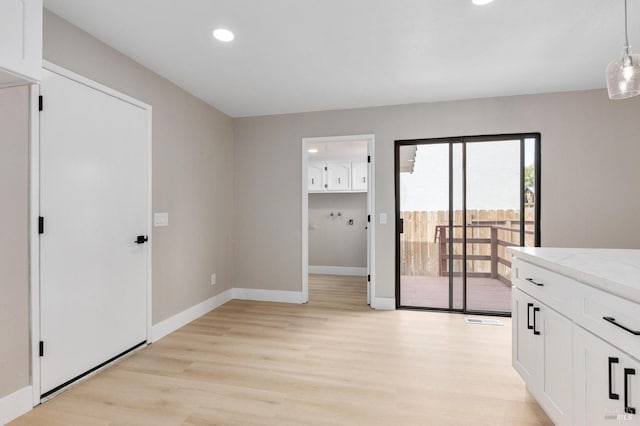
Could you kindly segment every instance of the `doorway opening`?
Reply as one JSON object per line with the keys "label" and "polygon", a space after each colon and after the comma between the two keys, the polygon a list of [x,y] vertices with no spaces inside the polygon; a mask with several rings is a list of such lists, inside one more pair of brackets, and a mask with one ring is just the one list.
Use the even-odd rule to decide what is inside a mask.
{"label": "doorway opening", "polygon": [[356,136],[304,138],[302,142],[302,282],[303,302],[309,302],[309,274],[316,274],[361,277],[367,287],[367,303],[375,307],[373,267],[374,263],[374,231],[371,220],[373,209],[373,161],[374,135],[354,135]]}
{"label": "doorway opening", "polygon": [[508,246],[540,246],[540,133],[515,134],[395,141],[396,227],[396,307],[508,316],[511,312],[511,256],[505,251]]}

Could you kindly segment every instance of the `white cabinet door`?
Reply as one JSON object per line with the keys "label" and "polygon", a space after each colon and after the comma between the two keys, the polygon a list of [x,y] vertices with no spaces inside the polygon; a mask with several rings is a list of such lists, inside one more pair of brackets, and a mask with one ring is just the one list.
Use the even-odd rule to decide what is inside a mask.
{"label": "white cabinet door", "polygon": [[537,339],[537,353],[538,371],[542,373],[538,375],[539,403],[558,425],[572,425],[572,407],[573,403],[572,384],[572,363],[573,359],[572,346],[572,322],[544,304],[537,302],[534,305],[534,315],[535,331],[541,334],[536,335]]}
{"label": "white cabinet door", "polygon": [[613,424],[640,425],[640,367],[640,362],[578,326],[574,326],[574,388],[576,393],[575,398],[575,424],[586,425],[608,425]]}
{"label": "white cabinet door", "polygon": [[41,73],[42,61],[42,14],[43,4],[42,0],[1,0],[0,5],[0,87],[5,87],[23,84],[39,82]]}
{"label": "white cabinet door", "polygon": [[512,295],[512,364],[515,369],[521,376],[529,388],[532,385],[537,374],[538,365],[537,358],[538,353],[536,349],[536,334],[534,336],[532,316],[533,318],[534,299],[527,295],[519,289],[514,288]]}
{"label": "white cabinet door", "polygon": [[329,163],[327,166],[327,189],[330,191],[349,191],[351,187],[350,183],[351,171],[351,163]]}
{"label": "white cabinet door", "polygon": [[572,364],[573,356],[571,347],[572,337],[572,322],[536,299],[516,288],[512,292],[513,307],[513,321],[512,362],[513,366],[523,379],[530,391],[557,425],[572,425]]}
{"label": "white cabinet door", "polygon": [[352,165],[352,183],[351,187],[352,191],[368,191],[368,163],[364,162],[353,162]]}
{"label": "white cabinet door", "polygon": [[325,183],[326,165],[323,163],[310,163],[308,169],[308,191],[313,192],[324,191],[325,187]]}

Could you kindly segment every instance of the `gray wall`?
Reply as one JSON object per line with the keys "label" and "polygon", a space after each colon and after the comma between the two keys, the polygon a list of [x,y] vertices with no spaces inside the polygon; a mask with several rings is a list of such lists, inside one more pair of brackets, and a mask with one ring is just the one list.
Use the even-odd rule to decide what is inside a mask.
{"label": "gray wall", "polygon": [[239,286],[285,290],[301,290],[301,138],[375,133],[375,192],[376,216],[383,211],[389,214],[388,225],[376,224],[376,297],[394,297],[395,225],[393,141],[399,139],[526,132],[542,132],[542,242],[544,246],[640,248],[640,228],[636,225],[640,212],[640,169],[637,165],[640,154],[640,98],[611,102],[603,90],[589,91],[357,109],[235,119],[235,200],[236,226],[235,253],[244,253],[234,259],[235,282]]}
{"label": "gray wall", "polygon": [[[45,59],[149,104],[153,107],[153,155],[152,159],[153,211],[169,212],[169,227],[153,229],[153,320],[154,324],[232,287],[231,246],[232,242],[233,168],[233,132],[231,119],[227,116],[70,24],[51,12],[44,11],[44,55]],[[217,286],[210,286],[210,275],[217,272]]]}
{"label": "gray wall", "polygon": [[0,197],[2,204],[0,211],[0,398],[29,385],[30,346],[29,337],[29,249],[28,227],[29,161],[29,121],[28,117],[29,107],[28,86],[0,90]]}
{"label": "gray wall", "polygon": [[[322,266],[367,267],[367,237],[366,224],[367,216],[367,193],[311,193],[309,197],[308,211],[309,215],[309,265]],[[354,219],[354,225],[348,225],[348,219]],[[342,213],[338,218],[337,213]],[[334,216],[329,215],[333,212]]]}

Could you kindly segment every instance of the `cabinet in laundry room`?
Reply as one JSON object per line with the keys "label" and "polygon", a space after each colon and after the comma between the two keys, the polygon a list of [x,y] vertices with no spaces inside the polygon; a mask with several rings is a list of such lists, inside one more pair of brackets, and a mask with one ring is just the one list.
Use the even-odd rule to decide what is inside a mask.
{"label": "cabinet in laundry room", "polygon": [[40,82],[41,77],[42,59],[42,26],[43,4],[42,0],[1,0],[0,5],[0,87],[7,87]]}

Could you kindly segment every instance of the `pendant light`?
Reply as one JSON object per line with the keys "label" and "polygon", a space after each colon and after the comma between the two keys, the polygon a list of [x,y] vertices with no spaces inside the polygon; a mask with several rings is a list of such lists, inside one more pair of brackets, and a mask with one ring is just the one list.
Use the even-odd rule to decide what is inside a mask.
{"label": "pendant light", "polygon": [[627,16],[627,0],[624,0],[625,12],[625,45],[623,49],[622,56],[610,62],[606,69],[606,78],[608,93],[610,99],[624,99],[640,95],[640,55],[631,53],[631,47],[628,41]]}

